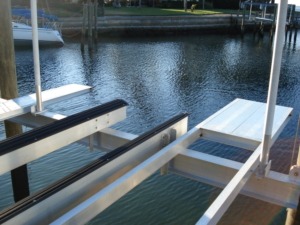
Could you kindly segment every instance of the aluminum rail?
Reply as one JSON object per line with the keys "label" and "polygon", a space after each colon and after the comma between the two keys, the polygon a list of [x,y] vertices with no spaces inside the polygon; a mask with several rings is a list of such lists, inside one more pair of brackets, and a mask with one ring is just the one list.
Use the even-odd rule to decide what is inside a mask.
{"label": "aluminum rail", "polygon": [[81,169],[43,190],[5,210],[0,213],[0,224],[48,224],[68,210],[72,207],[91,195],[99,189],[103,188],[111,183],[126,172],[161,149],[164,144],[167,136],[171,140],[181,136],[187,131],[187,114],[181,114],[138,137],[124,145],[98,159]]}
{"label": "aluminum rail", "polygon": [[211,225],[216,224],[226,211],[239,193],[250,177],[259,164],[259,160],[261,149],[261,144],[252,154],[250,157],[228,184],[213,203],[209,207],[201,218],[196,224],[199,225]]}
{"label": "aluminum rail", "polygon": [[115,100],[76,114],[50,124],[32,130],[17,136],[5,140],[0,142],[0,174],[2,174],[38,158],[69,144],[79,140],[112,125],[117,122],[118,122],[126,117],[126,109],[127,103],[122,100]]}
{"label": "aluminum rail", "polygon": [[39,112],[43,111],[42,98],[41,91],[41,87],[40,68],[39,49],[38,27],[37,16],[37,0],[32,0],[30,1],[31,5],[31,9],[32,37],[33,50],[34,64],[35,87],[36,89],[36,100],[37,98],[36,105],[36,111]]}
{"label": "aluminum rail", "polygon": [[281,66],[283,47],[285,36],[285,32],[287,12],[288,0],[282,0],[279,2],[278,13],[277,12],[278,18],[276,24],[276,28],[274,45],[273,52],[271,70],[267,102],[264,128],[263,132],[262,151],[260,158],[260,163],[258,172],[259,176],[265,176],[267,172],[267,166],[269,158],[269,154],[271,145],[271,141],[272,129],[274,117],[277,96],[279,79]]}

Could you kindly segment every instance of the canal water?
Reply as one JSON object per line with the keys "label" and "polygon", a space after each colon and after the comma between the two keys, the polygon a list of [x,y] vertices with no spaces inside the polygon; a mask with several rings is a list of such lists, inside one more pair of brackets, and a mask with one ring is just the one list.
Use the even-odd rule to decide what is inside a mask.
{"label": "canal water", "polygon": [[[40,50],[42,85],[43,90],[73,83],[89,85],[93,87],[90,93],[49,107],[49,110],[69,115],[117,98],[123,99],[129,103],[126,120],[114,126],[116,129],[137,134],[141,134],[180,112],[189,112],[189,129],[203,120],[236,98],[243,98],[262,102],[266,101],[271,60],[271,44],[267,36],[263,40],[253,39],[252,35],[246,35],[243,40],[239,36],[215,35],[199,36],[154,37],[148,38],[113,38],[100,40],[93,51],[80,51],[80,43],[68,42],[63,48],[45,49]],[[90,222],[90,224],[194,224],[218,195],[220,189],[170,174],[161,177],[157,172]],[[294,107],[294,115],[272,149],[271,156],[273,170],[287,173],[292,161],[297,160],[292,157],[294,137],[300,110],[300,40],[295,43],[286,43],[284,47],[282,67],[277,104]],[[31,191],[35,192],[79,168],[103,154],[97,151],[91,152],[83,146],[75,144],[28,164]],[[280,207],[239,195],[219,224],[285,224],[285,209]],[[20,96],[34,92],[34,81],[32,53],[30,49],[17,49],[16,54],[16,63]],[[200,141],[190,146],[195,150],[243,162],[251,154],[247,151],[205,141]],[[8,173],[0,176],[0,208],[4,209],[13,203],[10,177]],[[3,128],[1,123],[0,132],[1,139],[4,139]]]}

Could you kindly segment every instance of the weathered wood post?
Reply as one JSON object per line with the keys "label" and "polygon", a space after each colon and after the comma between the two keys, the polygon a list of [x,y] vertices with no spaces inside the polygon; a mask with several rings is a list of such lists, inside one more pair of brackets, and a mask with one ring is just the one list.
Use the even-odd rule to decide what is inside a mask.
{"label": "weathered wood post", "polygon": [[274,11],[273,14],[273,18],[272,25],[270,31],[270,37],[271,41],[273,41],[273,37],[275,32],[276,26],[276,18],[277,8],[275,4],[273,7]]}
{"label": "weathered wood post", "polygon": [[287,40],[288,33],[289,29],[289,25],[287,24],[285,28],[285,43]]}
{"label": "weathered wood post", "polygon": [[88,21],[88,36],[89,38],[92,37],[92,21],[93,13],[91,0],[89,0],[87,1],[88,13],[88,17],[87,15]]}
{"label": "weathered wood post", "polygon": [[86,25],[87,9],[87,4],[83,3],[83,12],[82,23],[82,27],[81,42],[81,49],[83,52],[84,48],[85,41],[86,31]]}
{"label": "weathered wood post", "polygon": [[92,27],[94,12],[93,5],[91,1],[92,0],[87,0],[88,14],[87,16],[88,20],[88,48],[89,50],[93,50],[93,32]]}
{"label": "weathered wood post", "polygon": [[293,30],[293,24],[290,24],[290,28],[289,37],[289,42],[290,44],[292,40]]}
{"label": "weathered wood post", "polygon": [[295,29],[294,38],[294,42],[295,44],[297,40],[298,26],[297,28],[298,24],[295,24]]}
{"label": "weathered wood post", "polygon": [[104,16],[104,0],[98,0],[98,7],[99,5],[98,12],[99,17],[100,16]]}
{"label": "weathered wood post", "polygon": [[98,4],[97,0],[94,0],[94,37],[96,41],[98,37],[98,30],[97,26],[98,20]]}
{"label": "weathered wood post", "polygon": [[[1,0],[0,3],[0,33],[1,31],[0,40],[1,45],[0,54],[0,97],[6,99],[10,99],[18,97],[16,69],[15,66],[15,59],[13,37],[12,33],[11,12],[11,0]],[[17,201],[21,200],[29,195],[29,187],[27,170],[27,166],[24,165],[11,171],[12,184],[13,188],[14,196],[14,200]],[[22,128],[20,125],[7,121],[4,122],[5,126],[6,136],[9,137],[22,133]]]}
{"label": "weathered wood post", "polygon": [[241,36],[244,37],[245,29],[244,25],[246,13],[246,9],[244,8],[246,8],[244,4],[243,10],[243,14],[241,24],[241,29],[240,27],[241,32]]}

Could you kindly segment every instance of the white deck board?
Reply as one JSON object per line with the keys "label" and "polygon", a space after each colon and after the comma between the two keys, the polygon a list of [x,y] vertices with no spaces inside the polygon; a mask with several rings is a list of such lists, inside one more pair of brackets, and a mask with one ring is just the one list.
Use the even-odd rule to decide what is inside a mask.
{"label": "white deck board", "polygon": [[239,98],[236,102],[220,114],[213,119],[206,123],[205,123],[204,127],[208,128],[212,130],[220,131],[223,133],[231,133],[250,116],[256,112],[262,104],[262,103],[258,104],[254,104],[256,103],[251,101],[246,101],[246,102]]}
{"label": "white deck board", "polygon": [[[256,145],[262,141],[263,129],[265,117],[266,104],[264,103],[252,101],[241,99],[237,99],[228,105],[225,110],[221,109],[216,113],[208,120],[206,120],[201,123],[201,127],[204,139],[215,141],[228,144],[228,142],[226,139],[226,135],[228,140],[234,140],[236,143],[232,144],[239,147],[243,146],[243,142],[248,143],[246,148],[249,149],[249,142],[253,141],[253,145]],[[275,111],[273,127],[272,133],[272,137],[276,138],[279,130],[280,132],[286,124],[288,119],[292,112],[292,108],[280,106],[276,106]],[[240,140],[241,144],[235,144]],[[205,137],[206,133],[208,135]]]}
{"label": "white deck board", "polygon": [[[36,106],[36,93],[5,101],[0,101],[0,121],[12,118],[23,114],[31,111],[31,107]],[[89,91],[91,87],[90,86],[74,84],[71,84],[48,90],[42,92],[42,99],[44,106],[69,98],[74,97]]]}

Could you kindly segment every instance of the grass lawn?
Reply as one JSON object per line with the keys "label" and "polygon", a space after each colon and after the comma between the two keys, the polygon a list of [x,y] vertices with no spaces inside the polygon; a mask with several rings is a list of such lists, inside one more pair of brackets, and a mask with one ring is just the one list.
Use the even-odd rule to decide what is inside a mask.
{"label": "grass lawn", "polygon": [[[157,8],[151,7],[127,7],[123,6],[119,8],[109,7],[111,6],[104,6],[104,15],[109,16],[116,16],[120,15],[133,16],[153,16],[186,15],[200,15],[198,16],[205,15],[227,13],[231,14],[237,12],[234,10],[226,10],[210,9],[204,10],[196,8],[192,13],[190,7],[186,12],[182,9]],[[77,4],[67,3],[63,1],[56,1],[38,1],[38,8],[43,9],[47,12],[56,16],[61,17],[78,17],[82,16],[82,10],[83,6],[81,4]],[[19,0],[12,0],[12,7],[30,8],[29,1]]]}
{"label": "grass lawn", "polygon": [[166,9],[162,8],[144,7],[140,8],[134,7],[123,7],[117,8],[109,7],[105,7],[104,12],[105,10],[105,15],[112,16],[122,15],[143,16],[159,16],[180,15],[208,15],[213,14],[232,13],[236,13],[236,11],[232,10],[231,11],[227,10],[205,10],[195,9],[192,13],[190,9],[189,8],[186,12],[182,9]]}

